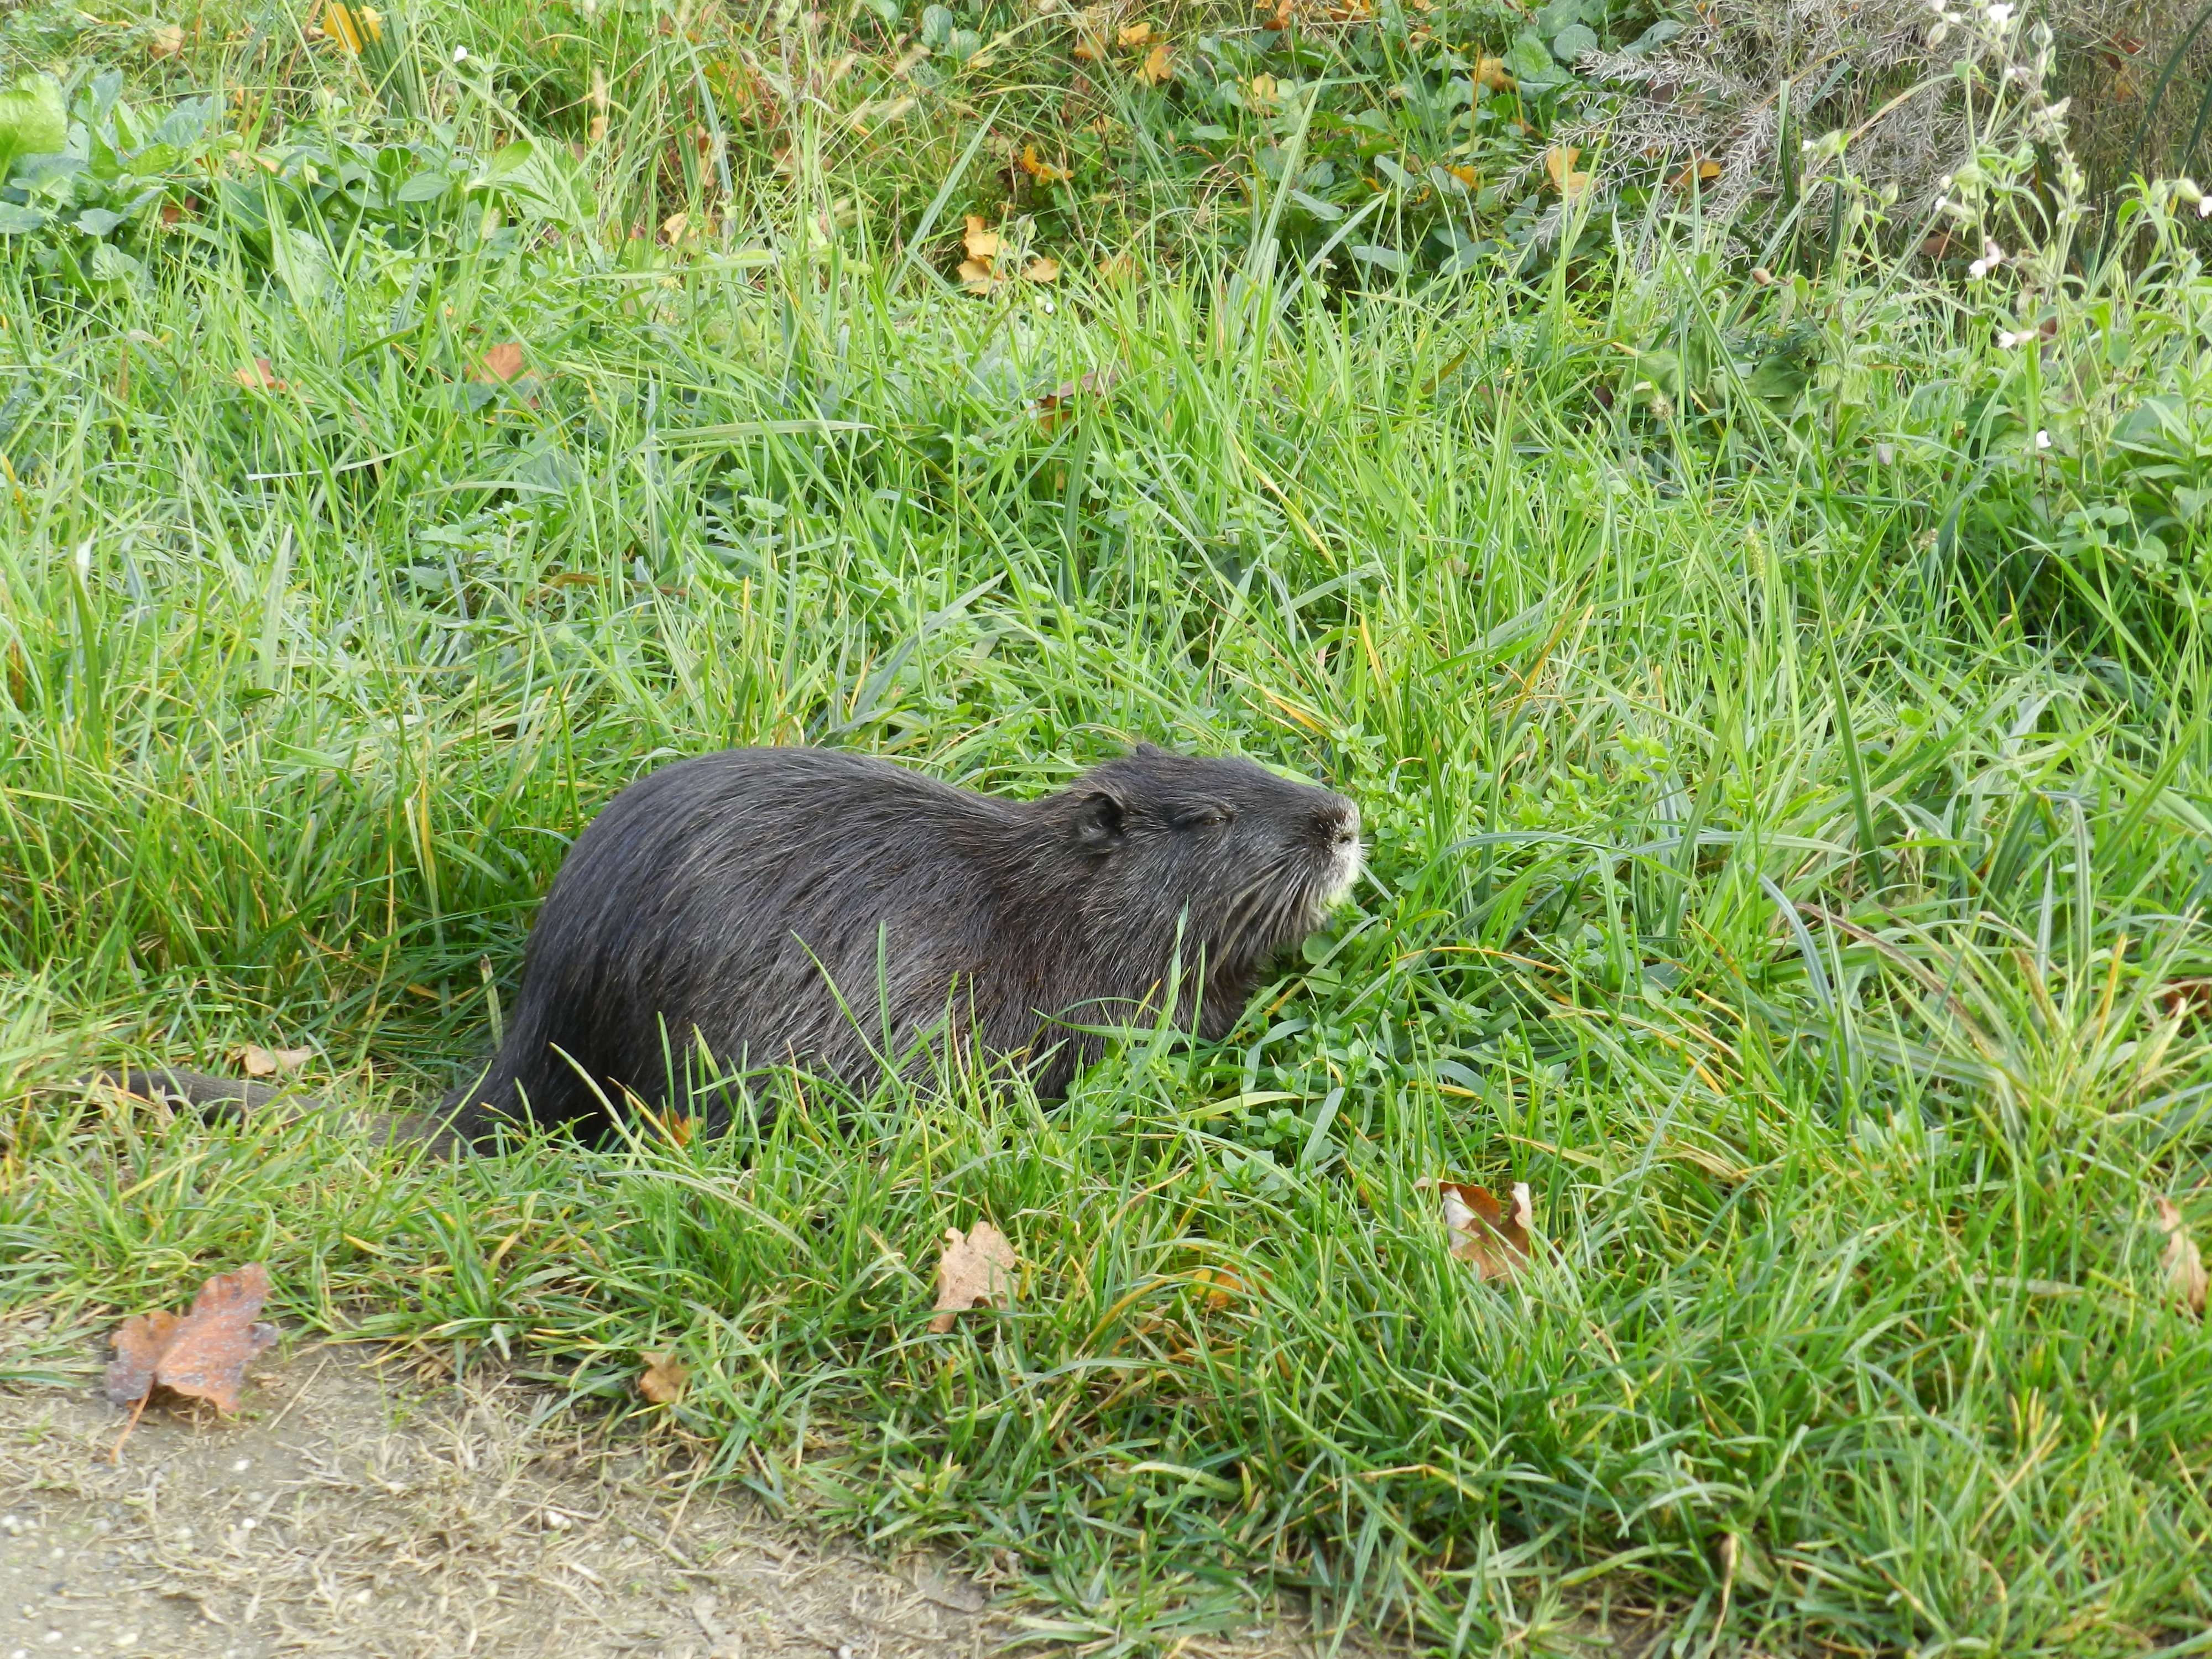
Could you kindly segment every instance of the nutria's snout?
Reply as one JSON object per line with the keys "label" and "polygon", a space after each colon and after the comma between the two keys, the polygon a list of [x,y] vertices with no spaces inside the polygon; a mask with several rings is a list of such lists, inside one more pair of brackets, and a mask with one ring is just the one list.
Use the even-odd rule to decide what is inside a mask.
{"label": "nutria's snout", "polygon": [[1325,905],[1334,905],[1347,895],[1361,871],[1364,850],[1360,837],[1361,819],[1358,806],[1349,800],[1337,796],[1316,813],[1330,855],[1329,878],[1322,900]]}

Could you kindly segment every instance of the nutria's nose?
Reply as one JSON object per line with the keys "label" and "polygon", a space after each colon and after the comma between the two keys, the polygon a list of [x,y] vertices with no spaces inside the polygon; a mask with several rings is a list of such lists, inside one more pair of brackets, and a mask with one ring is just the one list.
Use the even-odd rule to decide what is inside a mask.
{"label": "nutria's nose", "polygon": [[1352,802],[1339,799],[1322,809],[1318,815],[1324,830],[1333,845],[1341,847],[1358,842],[1360,826],[1360,814]]}

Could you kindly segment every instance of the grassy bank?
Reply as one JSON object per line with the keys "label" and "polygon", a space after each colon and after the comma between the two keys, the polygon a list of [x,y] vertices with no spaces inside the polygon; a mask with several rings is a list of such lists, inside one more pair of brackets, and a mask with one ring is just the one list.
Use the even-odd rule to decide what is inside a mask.
{"label": "grassy bank", "polygon": [[[2206,1625],[2212,1345],[2166,1286],[2157,1197],[2205,1233],[2208,758],[2195,572],[2206,548],[2196,387],[2212,304],[2186,253],[2003,303],[1901,280],[1872,218],[1757,279],[1668,214],[1610,226],[1593,255],[1358,294],[1272,270],[1250,236],[1170,272],[1068,271],[970,296],[852,228],[781,217],[695,247],[610,237],[562,193],[562,165],[447,161],[431,142],[348,197],[349,127],[336,116],[264,172],[294,196],[207,198],[204,258],[69,270],[17,239],[0,281],[9,484],[0,546],[0,1081],[9,1116],[0,1224],[9,1301],[63,1316],[18,1371],[81,1377],[83,1323],[177,1297],[211,1270],[268,1260],[289,1320],[511,1364],[714,1448],[726,1475],[777,1504],[876,1540],[1006,1552],[1042,1637],[1118,1651],[1240,1621],[1267,1582],[1462,1651],[1559,1649],[1597,1609],[1655,1613],[1680,1649],[2118,1654],[2191,1637]],[[85,1063],[129,1057],[232,1070],[243,1045],[313,1048],[306,1080],[349,1102],[411,1102],[479,1055],[564,842],[617,787],[670,757],[744,742],[832,743],[1011,794],[1044,791],[1136,736],[1324,775],[1362,804],[1373,866],[1344,915],[1212,1049],[1134,1034],[1059,1108],[963,1094],[796,1102],[766,1139],[426,1162],[343,1127],[157,1121],[65,1086]],[[1520,1281],[1487,1285],[1454,1259],[1424,1179],[1528,1182],[1545,1248]],[[988,1216],[1024,1260],[1017,1307],[927,1332],[937,1241]],[[672,1347],[692,1370],[683,1402],[648,1413],[632,1391],[642,1353]]]}

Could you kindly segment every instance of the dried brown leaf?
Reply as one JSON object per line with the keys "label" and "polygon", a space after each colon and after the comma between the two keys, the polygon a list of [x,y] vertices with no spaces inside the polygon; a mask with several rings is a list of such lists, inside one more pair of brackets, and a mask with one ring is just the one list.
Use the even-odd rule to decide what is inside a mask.
{"label": "dried brown leaf", "polygon": [[2178,1206],[2161,1195],[2155,1200],[2160,1224],[2169,1240],[2161,1259],[2166,1292],[2185,1311],[2200,1316],[2205,1310],[2208,1289],[2208,1275],[2199,1247],[2190,1235]]}
{"label": "dried brown leaf", "polygon": [[315,1052],[311,1047],[271,1050],[247,1043],[240,1052],[240,1060],[242,1067],[251,1078],[263,1078],[295,1072],[313,1057]]}
{"label": "dried brown leaf", "polygon": [[518,343],[507,342],[494,345],[483,352],[471,372],[470,378],[476,382],[511,382],[522,372],[524,362],[523,347]]}
{"label": "dried brown leaf", "polygon": [[185,32],[180,26],[173,24],[159,25],[152,30],[148,39],[147,50],[149,57],[157,59],[175,56],[181,52],[185,39]]}
{"label": "dried brown leaf", "polygon": [[2202,1018],[2212,1011],[2212,979],[2199,977],[2174,979],[2163,984],[2154,995],[2164,1013],[2169,1018],[2179,1020]]}
{"label": "dried brown leaf", "polygon": [[1572,201],[1588,191],[1594,181],[1589,173],[1575,171],[1574,163],[1582,152],[1577,146],[1556,146],[1547,151],[1545,161],[1547,175],[1553,186],[1565,200]]}
{"label": "dried brown leaf", "polygon": [[1172,54],[1168,43],[1162,41],[1153,46],[1151,52],[1133,72],[1136,77],[1149,86],[1157,86],[1171,77],[1174,73]]}
{"label": "dried brown leaf", "polygon": [[1060,274],[1060,268],[1057,262],[1048,257],[1040,256],[1031,259],[1023,270],[1023,276],[1030,282],[1042,283],[1056,281]]}
{"label": "dried brown leaf", "polygon": [[1116,371],[1110,366],[1087,373],[1078,379],[1061,383],[1039,397],[1036,404],[1040,428],[1048,434],[1073,417],[1073,404],[1081,396],[1103,394],[1110,389],[1118,378]]}
{"label": "dried brown leaf", "polygon": [[1117,44],[1126,50],[1143,46],[1152,40],[1153,33],[1152,24],[1141,21],[1121,27],[1118,31]]}
{"label": "dried brown leaf", "polygon": [[125,1321],[111,1338],[116,1356],[106,1370],[106,1392],[118,1405],[143,1404],[155,1385],[211,1402],[223,1413],[236,1411],[246,1364],[276,1341],[276,1327],[256,1320],[270,1290],[264,1265],[252,1262],[234,1273],[215,1275],[204,1283],[188,1313],[179,1316],[161,1310]]}
{"label": "dried brown leaf", "polygon": [[1480,58],[1474,79],[1482,87],[1496,94],[1514,90],[1518,86],[1515,77],[1506,71],[1503,58],[1484,57]]}
{"label": "dried brown leaf", "polygon": [[251,389],[268,391],[282,391],[287,389],[286,383],[276,377],[270,361],[266,357],[257,357],[249,364],[236,370],[233,377],[239,385]]}
{"label": "dried brown leaf", "polygon": [[1473,1264],[1482,1279],[1492,1280],[1512,1277],[1525,1268],[1532,1247],[1533,1213],[1528,1185],[1516,1182],[1511,1189],[1510,1208],[1481,1186],[1441,1182],[1435,1183],[1454,1258]]}
{"label": "dried brown leaf", "polygon": [[957,1228],[948,1229],[938,1269],[936,1312],[928,1328],[940,1334],[952,1329],[957,1312],[980,1305],[1003,1307],[1010,1303],[1018,1262],[1009,1240],[988,1221],[979,1219],[964,1237]]}
{"label": "dried brown leaf", "polygon": [[674,1352],[643,1355],[646,1364],[638,1382],[640,1392],[649,1403],[664,1406],[672,1404],[682,1396],[688,1381],[688,1370]]}

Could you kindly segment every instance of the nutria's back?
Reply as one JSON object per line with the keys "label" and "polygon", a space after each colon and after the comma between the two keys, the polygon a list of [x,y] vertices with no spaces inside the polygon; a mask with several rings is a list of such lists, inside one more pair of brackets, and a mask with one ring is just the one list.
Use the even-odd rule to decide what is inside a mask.
{"label": "nutria's back", "polygon": [[689,1064],[738,1071],[792,1062],[853,1085],[944,1048],[1030,1070],[1041,1092],[1056,1096],[1102,1040],[1067,1028],[1155,1018],[1177,951],[1204,999],[1176,1012],[1211,1036],[1228,1028],[1269,956],[1309,933],[1358,872],[1358,813],[1347,800],[1238,760],[1195,759],[1146,748],[1091,770],[1063,793],[1024,804],[975,794],[879,760],[809,748],[733,750],[668,765],[617,795],[578,840],[549,893],[527,946],[522,992],[506,1042],[459,1121],[463,1133],[482,1133],[499,1113],[556,1122],[592,1117],[602,1109],[579,1067],[617,1104],[625,1090],[658,1109]]}

